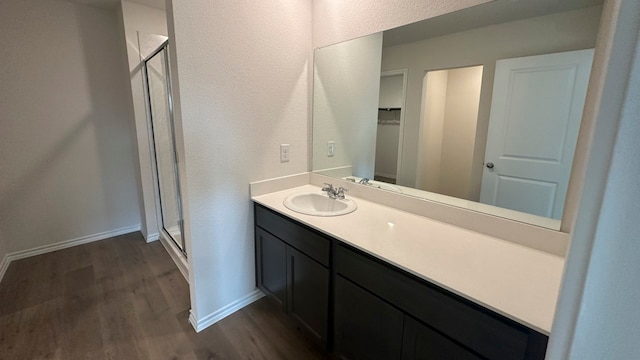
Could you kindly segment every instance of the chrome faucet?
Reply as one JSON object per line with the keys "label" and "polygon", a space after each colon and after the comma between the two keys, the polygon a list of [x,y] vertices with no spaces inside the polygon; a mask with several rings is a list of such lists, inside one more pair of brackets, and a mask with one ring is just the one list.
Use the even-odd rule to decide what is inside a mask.
{"label": "chrome faucet", "polygon": [[323,184],[325,185],[322,189],[323,192],[326,192],[329,197],[329,198],[334,199],[344,200],[345,198],[344,192],[347,192],[348,190],[342,187],[334,188],[332,184],[327,183]]}
{"label": "chrome faucet", "polygon": [[359,182],[359,184],[370,185],[369,181],[371,180],[367,178],[362,178]]}

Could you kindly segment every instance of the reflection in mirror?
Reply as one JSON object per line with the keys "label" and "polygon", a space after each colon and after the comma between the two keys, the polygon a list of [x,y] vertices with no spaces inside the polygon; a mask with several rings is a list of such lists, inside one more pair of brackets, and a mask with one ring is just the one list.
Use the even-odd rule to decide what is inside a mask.
{"label": "reflection in mirror", "polygon": [[420,136],[417,149],[418,155],[416,181],[416,188],[465,199],[473,200],[471,185],[473,177],[471,173],[476,139],[476,133],[483,66],[468,67],[427,72],[423,79],[422,112]]}
{"label": "reflection in mirror", "polygon": [[401,161],[400,126],[403,122],[404,114],[402,110],[405,102],[405,93],[407,73],[404,69],[397,71],[383,71],[380,78],[380,89],[378,105],[378,120],[376,141],[375,166],[375,177],[380,180],[389,183],[396,183],[397,166]]}
{"label": "reflection in mirror", "polygon": [[313,130],[313,170],[327,175],[358,181],[363,178],[371,179],[370,186],[424,198],[558,230],[560,226],[588,81],[601,11],[601,0],[583,0],[520,2],[498,0],[487,4],[319,49],[315,51]]}

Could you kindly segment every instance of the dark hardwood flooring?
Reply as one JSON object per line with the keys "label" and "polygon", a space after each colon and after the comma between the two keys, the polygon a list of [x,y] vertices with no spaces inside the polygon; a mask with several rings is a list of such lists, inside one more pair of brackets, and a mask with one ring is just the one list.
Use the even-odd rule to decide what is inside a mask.
{"label": "dark hardwood flooring", "polygon": [[293,322],[265,297],[199,333],[195,333],[188,320],[190,306],[188,285],[159,242],[146,244],[138,232],[109,239],[12,262],[0,285],[0,359],[115,359],[119,360],[140,359],[328,359],[326,355],[297,330]]}

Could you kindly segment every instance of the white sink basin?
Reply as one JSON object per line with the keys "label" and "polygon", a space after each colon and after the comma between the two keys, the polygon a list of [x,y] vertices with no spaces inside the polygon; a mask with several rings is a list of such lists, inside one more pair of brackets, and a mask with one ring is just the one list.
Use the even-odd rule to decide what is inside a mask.
{"label": "white sink basin", "polygon": [[326,216],[324,217],[344,215],[352,212],[357,209],[357,204],[351,199],[338,200],[329,198],[325,193],[311,193],[305,192],[303,193],[294,193],[286,197],[283,202],[284,206],[293,211],[304,214],[316,216]]}

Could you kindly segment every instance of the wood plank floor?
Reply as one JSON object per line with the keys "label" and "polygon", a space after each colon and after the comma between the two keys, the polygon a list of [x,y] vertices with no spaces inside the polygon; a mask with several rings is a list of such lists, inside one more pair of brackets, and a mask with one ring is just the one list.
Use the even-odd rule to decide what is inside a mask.
{"label": "wood plank floor", "polygon": [[188,285],[159,242],[146,244],[138,232],[109,239],[12,262],[0,285],[0,359],[115,359],[119,360],[148,359],[327,359],[320,349],[298,331],[292,321],[265,297],[199,333],[195,332],[188,322],[189,300]]}

